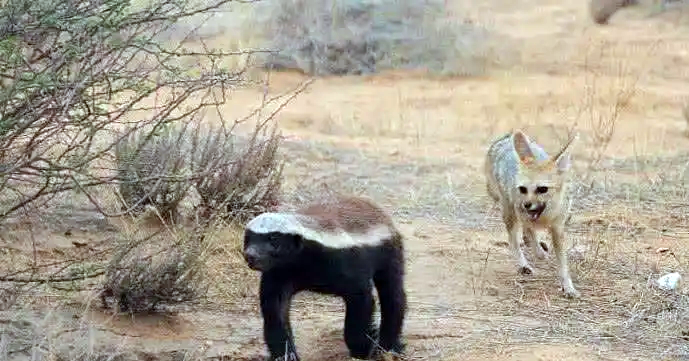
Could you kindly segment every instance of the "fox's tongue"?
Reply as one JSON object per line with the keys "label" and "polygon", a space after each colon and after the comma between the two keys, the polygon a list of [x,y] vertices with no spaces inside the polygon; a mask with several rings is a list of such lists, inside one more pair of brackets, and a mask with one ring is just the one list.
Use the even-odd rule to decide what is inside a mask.
{"label": "fox's tongue", "polygon": [[535,220],[539,218],[541,212],[527,212],[527,214],[531,220]]}

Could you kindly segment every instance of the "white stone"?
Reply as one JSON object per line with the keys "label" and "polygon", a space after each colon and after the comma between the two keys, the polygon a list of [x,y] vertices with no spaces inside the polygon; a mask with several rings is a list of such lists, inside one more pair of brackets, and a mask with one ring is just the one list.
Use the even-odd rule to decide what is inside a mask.
{"label": "white stone", "polygon": [[658,287],[664,290],[668,291],[676,289],[679,284],[681,280],[681,276],[678,272],[674,272],[665,275],[661,277],[657,280]]}

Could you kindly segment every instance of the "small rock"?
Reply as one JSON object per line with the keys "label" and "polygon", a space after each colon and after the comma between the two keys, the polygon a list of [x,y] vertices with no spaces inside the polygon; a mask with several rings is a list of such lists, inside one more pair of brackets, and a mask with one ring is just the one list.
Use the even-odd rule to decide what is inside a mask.
{"label": "small rock", "polygon": [[661,247],[657,249],[656,248],[656,253],[664,253],[670,250],[668,249],[670,248],[665,247]]}
{"label": "small rock", "polygon": [[427,234],[421,233],[422,232],[417,230],[413,232],[413,235],[417,238],[423,239],[427,239],[430,237]]}
{"label": "small rock", "polygon": [[499,294],[499,289],[495,286],[487,286],[485,289],[487,295],[490,296],[498,296]]}
{"label": "small rock", "polygon": [[661,277],[656,281],[659,288],[668,291],[676,289],[679,284],[681,280],[681,276],[678,272],[674,272],[665,275]]}
{"label": "small rock", "polygon": [[82,242],[78,241],[74,240],[76,241],[72,241],[72,243],[74,246],[79,248],[82,247],[86,246],[87,244],[86,242]]}

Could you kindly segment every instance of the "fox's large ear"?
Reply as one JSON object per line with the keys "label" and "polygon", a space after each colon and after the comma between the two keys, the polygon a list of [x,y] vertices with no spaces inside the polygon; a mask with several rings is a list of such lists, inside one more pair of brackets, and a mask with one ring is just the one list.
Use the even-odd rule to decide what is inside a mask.
{"label": "fox's large ear", "polygon": [[512,140],[514,148],[518,156],[519,160],[523,163],[529,163],[533,161],[535,157],[529,143],[527,136],[520,130],[515,130],[512,135]]}
{"label": "fox's large ear", "polygon": [[559,172],[563,172],[568,171],[571,167],[571,158],[570,154],[571,152],[571,148],[578,138],[578,133],[574,133],[563,147],[558,154],[553,157],[552,159],[556,166]]}

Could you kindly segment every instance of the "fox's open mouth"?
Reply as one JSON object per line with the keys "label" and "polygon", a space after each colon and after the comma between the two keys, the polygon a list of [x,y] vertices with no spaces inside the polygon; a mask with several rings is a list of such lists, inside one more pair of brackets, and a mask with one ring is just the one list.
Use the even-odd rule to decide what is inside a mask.
{"label": "fox's open mouth", "polygon": [[537,220],[541,215],[545,209],[545,205],[540,205],[531,209],[525,210],[525,212],[530,219],[533,220]]}

